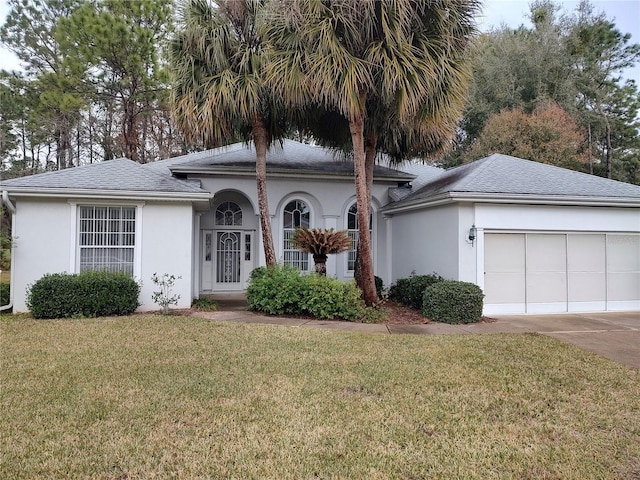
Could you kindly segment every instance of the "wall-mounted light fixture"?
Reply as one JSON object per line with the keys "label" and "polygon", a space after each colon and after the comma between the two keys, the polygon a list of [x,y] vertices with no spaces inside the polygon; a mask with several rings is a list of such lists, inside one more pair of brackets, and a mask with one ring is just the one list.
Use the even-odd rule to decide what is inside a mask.
{"label": "wall-mounted light fixture", "polygon": [[471,225],[473,226],[469,229],[468,236],[468,238],[472,245],[477,237],[477,231],[475,225]]}

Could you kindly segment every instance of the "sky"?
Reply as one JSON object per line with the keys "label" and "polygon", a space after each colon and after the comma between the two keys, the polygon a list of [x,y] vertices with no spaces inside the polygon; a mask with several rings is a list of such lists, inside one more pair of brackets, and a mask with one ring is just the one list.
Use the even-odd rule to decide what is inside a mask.
{"label": "sky", "polygon": [[[517,27],[523,24],[527,27],[531,25],[526,17],[529,9],[530,0],[485,0],[482,14],[478,20],[481,31],[486,31],[492,28],[505,24],[510,27]],[[596,12],[604,11],[607,17],[613,20],[619,30],[623,33],[631,33],[631,43],[640,43],[640,0],[592,0]],[[0,69],[20,69],[20,62],[12,53],[0,45]],[[562,5],[563,13],[569,13],[575,10],[579,0],[567,0],[555,2]],[[0,24],[3,23],[8,13],[8,0],[0,0]],[[633,70],[625,72],[625,77],[634,79],[640,84],[640,66],[636,66]]]}
{"label": "sky", "polygon": [[[480,31],[486,31],[504,24],[514,28],[523,24],[531,28],[531,24],[527,17],[529,10],[530,0],[485,0],[482,14],[479,20]],[[631,43],[640,43],[640,0],[592,0],[591,2],[594,6],[594,13],[605,12],[607,18],[613,21],[619,31],[625,34],[631,34]],[[555,1],[562,6],[562,13],[569,14],[574,12],[579,2],[578,0]],[[640,64],[625,72],[624,77],[628,79],[633,79],[640,85]]]}

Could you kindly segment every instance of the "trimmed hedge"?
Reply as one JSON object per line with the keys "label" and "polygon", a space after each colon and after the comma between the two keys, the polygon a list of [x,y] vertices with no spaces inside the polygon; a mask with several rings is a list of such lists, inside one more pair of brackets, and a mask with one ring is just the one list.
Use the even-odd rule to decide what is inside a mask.
{"label": "trimmed hedge", "polygon": [[11,248],[12,240],[11,236],[5,233],[0,233],[0,269],[5,271],[10,270],[11,266]]}
{"label": "trimmed hedge", "polygon": [[30,286],[27,297],[27,305],[32,315],[36,318],[53,318],[90,317],[131,314],[139,305],[140,285],[127,274],[102,271],[86,271],[79,274],[47,274]]}
{"label": "trimmed hedge", "polygon": [[247,298],[250,310],[263,311],[268,314],[309,315],[321,319],[335,319],[356,320],[361,318],[365,311],[360,291],[353,282],[342,282],[334,278],[321,276],[314,273],[307,275],[303,275],[292,267],[280,266],[273,267],[260,267],[252,271],[247,292]]}
{"label": "trimmed hedge", "polygon": [[472,283],[449,280],[442,280],[430,286],[425,289],[423,298],[422,315],[434,321],[453,324],[462,323],[473,323],[481,321],[482,317],[483,301],[484,295],[481,289],[476,285]]}
{"label": "trimmed hedge", "polygon": [[289,314],[294,312],[298,313],[298,305],[300,301],[300,287],[298,282],[300,275],[298,271],[292,268],[276,266],[274,267],[258,267],[251,272],[249,284],[247,290],[247,298],[249,309],[253,310],[262,311],[271,314]]}
{"label": "trimmed hedge", "polygon": [[389,291],[389,299],[401,303],[417,310],[422,310],[423,297],[425,289],[434,284],[444,280],[443,278],[436,274],[428,275],[412,275],[407,278],[398,279],[394,285],[392,285]]}
{"label": "trimmed hedge", "polygon": [[5,281],[1,281],[3,282],[0,282],[0,306],[8,305],[9,304],[10,296],[10,283]]}

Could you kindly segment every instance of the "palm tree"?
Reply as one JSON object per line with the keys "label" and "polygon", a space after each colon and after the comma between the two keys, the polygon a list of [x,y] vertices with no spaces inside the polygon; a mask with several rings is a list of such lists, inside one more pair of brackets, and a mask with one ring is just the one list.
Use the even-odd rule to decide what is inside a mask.
{"label": "palm tree", "polygon": [[461,113],[470,70],[465,59],[476,30],[473,18],[479,8],[479,0],[273,0],[276,7],[270,13],[268,27],[269,37],[273,44],[273,57],[267,66],[267,78],[289,106],[299,106],[315,103],[340,114],[347,120],[353,152],[361,263],[361,287],[365,301],[369,306],[377,302],[369,231],[369,215],[373,166],[376,150],[381,148],[399,156],[416,151],[431,150],[429,143],[442,144],[444,138],[454,135],[455,118]]}
{"label": "palm tree", "polygon": [[276,263],[266,189],[266,153],[269,146],[284,134],[282,109],[274,100],[263,80],[263,68],[266,58],[263,39],[257,27],[265,0],[194,0],[186,0],[181,11],[181,27],[170,43],[170,62],[173,70],[172,89],[172,103],[177,125],[190,142],[214,145],[233,142],[240,138],[246,141],[253,140],[256,152],[256,179],[261,229],[267,266]]}

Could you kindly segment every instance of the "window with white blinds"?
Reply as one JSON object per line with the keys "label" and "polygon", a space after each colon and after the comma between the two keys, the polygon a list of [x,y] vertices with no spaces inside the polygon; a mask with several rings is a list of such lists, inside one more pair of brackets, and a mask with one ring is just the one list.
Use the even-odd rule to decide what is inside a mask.
{"label": "window with white blinds", "polygon": [[105,270],[113,272],[123,272],[133,276],[134,271],[135,225],[136,208],[120,206],[79,206],[79,236],[78,240],[80,272],[87,270]]}
{"label": "window with white blinds", "polygon": [[292,266],[302,271],[307,271],[309,268],[309,254],[296,249],[293,245],[292,240],[296,228],[309,228],[311,221],[311,215],[309,206],[303,200],[292,200],[284,207],[283,216],[283,241],[284,265]]}

